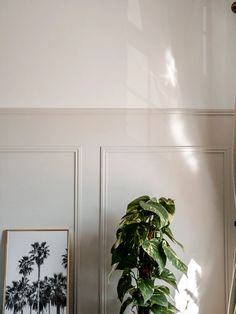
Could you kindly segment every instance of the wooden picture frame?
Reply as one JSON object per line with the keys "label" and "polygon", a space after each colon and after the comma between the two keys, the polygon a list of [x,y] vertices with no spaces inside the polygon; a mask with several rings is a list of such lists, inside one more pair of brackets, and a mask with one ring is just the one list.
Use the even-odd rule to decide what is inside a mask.
{"label": "wooden picture frame", "polygon": [[4,287],[3,304],[3,309],[2,313],[7,314],[14,313],[35,314],[58,314],[60,313],[69,314],[69,229],[9,229],[4,231],[6,232],[6,255]]}

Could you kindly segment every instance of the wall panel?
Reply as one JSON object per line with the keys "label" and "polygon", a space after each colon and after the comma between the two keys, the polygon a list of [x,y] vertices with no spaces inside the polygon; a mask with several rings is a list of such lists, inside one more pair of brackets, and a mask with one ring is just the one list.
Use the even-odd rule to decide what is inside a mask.
{"label": "wall panel", "polygon": [[[110,247],[114,239],[115,227],[127,204],[131,199],[141,194],[165,195],[176,199],[177,211],[174,227],[177,236],[185,245],[185,253],[177,251],[193,269],[192,273],[198,293],[196,304],[199,308],[199,314],[224,314],[231,264],[232,254],[236,237],[233,222],[235,215],[232,194],[231,171],[231,152],[233,116],[232,111],[204,110],[144,110],[93,109],[89,110],[29,109],[0,109],[0,232],[7,228],[14,227],[20,228],[65,227],[72,231],[73,271],[75,298],[73,302],[75,314],[118,314],[118,306],[115,294],[115,278],[108,286],[107,277],[110,261]],[[0,252],[0,273],[3,278],[3,237]],[[187,284],[179,277],[181,285]]]}
{"label": "wall panel", "polygon": [[[75,188],[77,185],[77,156],[78,152],[76,149],[34,148],[18,148],[0,148],[0,199],[1,217],[0,221],[1,239],[2,237],[0,255],[1,263],[3,266],[4,252],[4,235],[2,231],[8,229],[53,229],[66,228],[70,230],[71,264],[70,282],[72,287],[77,283],[75,279],[76,272],[74,268],[77,254],[77,205],[76,201],[78,197]],[[72,308],[76,301],[72,292],[70,301]],[[2,267],[0,275],[2,284],[4,276]]]}
{"label": "wall panel", "polygon": [[119,303],[116,297],[117,276],[107,284],[107,279],[110,268],[110,249],[115,240],[115,235],[114,231],[125,211],[127,203],[138,196],[145,194],[160,197],[170,197],[176,200],[177,214],[173,225],[173,229],[177,237],[185,246],[185,254],[180,252],[189,267],[189,279],[184,276],[178,277],[180,292],[174,296],[180,309],[187,308],[187,313],[213,313],[224,313],[225,307],[227,280],[227,260],[225,256],[226,240],[228,234],[224,222],[230,209],[224,207],[225,188],[224,188],[226,177],[224,166],[225,150],[215,150],[204,148],[197,149],[193,148],[173,147],[160,148],[156,147],[128,147],[124,148],[104,148],[102,156],[103,173],[102,180],[102,216],[104,220],[103,225],[102,240],[104,244],[102,248],[102,259],[103,271],[101,281],[102,299],[105,304],[101,304],[101,313],[112,313],[116,303],[116,312],[119,312]]}

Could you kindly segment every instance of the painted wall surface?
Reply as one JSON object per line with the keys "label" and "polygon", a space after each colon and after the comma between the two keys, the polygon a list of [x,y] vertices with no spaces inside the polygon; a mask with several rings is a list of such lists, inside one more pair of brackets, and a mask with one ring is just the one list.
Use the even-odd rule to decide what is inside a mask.
{"label": "painted wall surface", "polygon": [[[2,296],[4,272],[4,237],[3,230],[10,228],[69,228],[71,235],[72,264],[70,268],[71,274],[71,314],[119,314],[119,306],[116,293],[116,275],[108,284],[108,276],[111,260],[110,249],[115,239],[116,227],[124,213],[128,202],[142,194],[159,197],[164,196],[174,198],[176,203],[176,214],[173,223],[173,230],[177,239],[185,245],[185,251],[176,249],[179,255],[189,266],[189,277],[177,275],[180,293],[174,296],[176,303],[181,310],[180,314],[226,314],[225,309],[232,266],[232,255],[236,242],[236,231],[233,225],[235,214],[232,195],[231,164],[230,160],[233,117],[232,113],[215,111],[193,111],[123,110],[100,109],[96,110],[49,110],[45,109],[33,110],[6,110],[0,109],[0,294]],[[0,297],[0,309],[2,301]]]}
{"label": "painted wall surface", "polygon": [[68,0],[0,0],[0,107],[95,107],[164,108],[168,107],[183,108],[232,108],[235,101],[236,83],[236,43],[235,39],[236,27],[236,16],[230,10],[232,0],[98,0]]}

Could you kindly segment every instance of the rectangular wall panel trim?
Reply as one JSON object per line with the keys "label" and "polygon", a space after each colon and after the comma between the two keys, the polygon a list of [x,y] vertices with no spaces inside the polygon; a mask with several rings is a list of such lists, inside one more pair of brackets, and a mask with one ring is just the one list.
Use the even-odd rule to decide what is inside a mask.
{"label": "rectangular wall panel trim", "polygon": [[80,231],[78,227],[79,225],[79,214],[81,198],[82,188],[81,184],[82,176],[82,151],[81,147],[44,147],[35,147],[37,146],[25,147],[18,146],[10,147],[0,146],[0,154],[15,153],[19,154],[23,153],[38,154],[45,154],[49,153],[58,154],[73,154],[74,184],[74,192],[73,190],[74,198],[74,214],[73,221],[74,219],[73,235],[72,239],[73,247],[72,245],[73,257],[72,263],[73,285],[73,313],[77,313],[78,297],[77,292],[78,280],[79,276],[78,272],[79,258],[79,237]]}
{"label": "rectangular wall panel trim", "polygon": [[[230,217],[230,181],[231,179],[229,166],[230,162],[230,148],[226,147],[192,146],[153,146],[131,147],[133,146],[125,147],[110,146],[108,147],[101,147],[100,152],[100,163],[101,167],[100,186],[100,278],[99,287],[100,285],[99,294],[99,314],[111,314],[106,312],[107,292],[107,284],[108,280],[106,270],[106,254],[107,248],[106,239],[107,233],[106,229],[107,209],[107,196],[108,164],[107,166],[108,159],[111,154],[122,153],[140,154],[145,153],[158,153],[189,152],[198,152],[206,154],[216,154],[222,156],[223,170],[223,207],[224,223],[223,221],[224,229],[224,250],[225,254],[224,259],[224,274],[225,280],[224,284],[225,288],[225,300],[227,304],[229,285],[229,275],[230,271],[228,266],[229,264],[229,254],[228,250],[230,234],[230,230],[226,227],[229,225]],[[226,303],[225,306],[224,304],[226,312]]]}

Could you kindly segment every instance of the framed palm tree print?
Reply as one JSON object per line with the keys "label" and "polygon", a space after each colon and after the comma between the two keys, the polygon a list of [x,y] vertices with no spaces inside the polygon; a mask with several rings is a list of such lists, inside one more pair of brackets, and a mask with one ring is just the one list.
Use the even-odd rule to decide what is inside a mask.
{"label": "framed palm tree print", "polygon": [[68,256],[69,250],[69,231],[66,229],[40,230],[6,230],[6,268],[4,288],[3,314],[8,314],[12,313],[17,314],[54,314],[69,313],[68,306],[68,274],[69,260]]}

